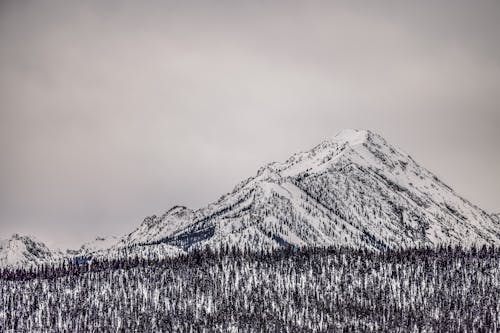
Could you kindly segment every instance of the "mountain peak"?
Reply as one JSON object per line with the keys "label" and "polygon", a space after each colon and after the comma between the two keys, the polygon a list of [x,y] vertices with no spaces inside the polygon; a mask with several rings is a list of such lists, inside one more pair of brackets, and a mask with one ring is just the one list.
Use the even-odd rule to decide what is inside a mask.
{"label": "mountain peak", "polygon": [[28,235],[22,235],[18,233],[13,233],[11,237],[5,241],[16,242],[21,242],[25,243],[32,242],[40,243],[40,242],[36,237]]}
{"label": "mountain peak", "polygon": [[164,215],[165,216],[178,216],[186,214],[190,214],[192,211],[192,210],[185,206],[180,205],[176,205],[169,209]]}
{"label": "mountain peak", "polygon": [[21,240],[23,236],[19,235],[18,233],[14,233],[10,238],[10,240]]}
{"label": "mountain peak", "polygon": [[320,143],[307,153],[312,152],[314,155],[322,151],[334,149],[340,151],[347,146],[351,147],[355,147],[363,144],[370,140],[370,138],[375,135],[368,130],[348,129],[343,129],[338,132],[333,136],[328,138]]}
{"label": "mountain peak", "polygon": [[[458,195],[429,171],[417,164],[409,155],[389,143],[381,136],[368,130],[345,129],[310,150],[296,153],[283,162],[273,162],[261,168],[256,175],[238,184],[233,191],[222,196],[218,201],[196,211],[191,222],[182,223],[184,230],[177,228],[172,232],[161,231],[162,238],[157,240],[188,249],[192,246],[218,246],[223,243],[243,247],[271,247],[291,245],[298,246],[308,246],[343,245],[381,249],[391,247],[406,247],[449,243],[466,245],[475,244],[498,244],[500,227],[493,222],[495,217],[488,215]],[[156,230],[139,230],[148,236]]]}
{"label": "mountain peak", "polygon": [[8,239],[0,241],[0,267],[11,266],[26,266],[35,265],[45,261],[53,259],[54,255],[46,245],[33,237],[21,235],[17,233],[15,233]]}
{"label": "mountain peak", "polygon": [[67,252],[70,254],[85,255],[103,250],[109,248],[117,243],[118,238],[114,236],[109,236],[105,237],[101,236],[97,236],[94,240],[85,243],[77,250],[68,250]]}
{"label": "mountain peak", "polygon": [[341,144],[346,143],[352,146],[364,143],[368,138],[368,137],[371,132],[367,130],[351,129],[343,129],[337,133],[334,137],[329,140],[330,141]]}
{"label": "mountain peak", "polygon": [[194,212],[190,209],[184,206],[177,205],[172,207],[162,215],[160,216],[153,215],[145,218],[142,224],[137,229],[120,240],[117,246],[126,246],[156,242],[180,229],[184,228],[192,222],[194,218]]}

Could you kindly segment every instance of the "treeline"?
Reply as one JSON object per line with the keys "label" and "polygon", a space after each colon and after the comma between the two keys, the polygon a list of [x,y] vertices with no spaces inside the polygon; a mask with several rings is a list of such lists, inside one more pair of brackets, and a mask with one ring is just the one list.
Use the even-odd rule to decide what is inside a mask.
{"label": "treeline", "polygon": [[0,332],[280,332],[499,332],[500,325],[500,248],[485,247],[468,249],[441,247],[378,252],[345,248],[282,249],[270,252],[259,252],[225,248],[217,252],[207,249],[172,258],[136,258],[117,260],[95,260],[83,258],[34,269],[0,271]]}

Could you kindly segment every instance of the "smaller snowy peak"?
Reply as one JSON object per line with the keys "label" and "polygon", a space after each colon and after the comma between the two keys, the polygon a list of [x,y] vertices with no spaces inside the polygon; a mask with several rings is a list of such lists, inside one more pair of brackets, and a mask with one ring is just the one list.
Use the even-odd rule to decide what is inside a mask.
{"label": "smaller snowy peak", "polygon": [[51,261],[56,257],[46,245],[42,242],[37,240],[33,237],[27,236],[23,236],[18,234],[14,234],[8,239],[0,241],[0,267],[21,267],[32,266]]}
{"label": "smaller snowy peak", "polygon": [[175,206],[170,209],[160,216],[154,215],[146,217],[141,225],[149,226],[147,227],[162,223],[166,220],[177,219],[184,219],[192,215],[193,211],[188,208],[184,206]]}
{"label": "smaller snowy peak", "polygon": [[174,206],[162,215],[160,216],[153,215],[145,218],[142,224],[135,230],[131,233],[120,239],[114,247],[120,247],[157,242],[164,238],[168,237],[187,226],[193,223],[195,216],[194,212],[190,209],[184,206]]}
{"label": "smaller snowy peak", "polygon": [[108,249],[115,245],[118,241],[118,238],[114,236],[104,237],[98,237],[93,240],[82,245],[79,250],[73,251],[68,251],[69,254],[74,255],[86,255],[92,253],[97,252]]}

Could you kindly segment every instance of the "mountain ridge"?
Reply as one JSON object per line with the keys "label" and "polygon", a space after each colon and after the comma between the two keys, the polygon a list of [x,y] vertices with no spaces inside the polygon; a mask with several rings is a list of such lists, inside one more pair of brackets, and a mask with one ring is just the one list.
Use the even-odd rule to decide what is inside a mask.
{"label": "mountain ridge", "polygon": [[[255,246],[274,247],[286,244],[300,246],[310,245],[355,244],[373,248],[394,247],[401,241],[407,246],[434,245],[444,242],[474,244],[498,244],[500,228],[493,218],[457,194],[432,173],[418,165],[408,154],[390,145],[380,136],[370,131],[344,130],[335,136],[324,141],[310,150],[294,154],[284,162],[272,162],[259,169],[256,175],[241,182],[230,192],[222,196],[215,202],[195,211],[193,223],[173,231],[158,241],[182,247],[187,250],[194,245],[206,245],[217,246],[217,242],[227,242],[232,245],[252,245],[251,238],[256,242]],[[319,183],[311,188],[300,183],[313,175],[327,178],[333,174],[358,178],[353,184],[357,187],[361,183],[370,183],[381,191],[379,198],[391,205],[395,216],[410,223],[410,229],[426,228],[432,231],[422,237],[411,236],[388,239],[379,233],[372,240],[374,232],[368,229],[365,223],[349,223],[356,214],[345,207],[342,213],[327,203],[316,199],[324,194],[320,189],[328,188],[333,192],[340,183]],[[256,221],[273,214],[258,212],[268,209],[263,202],[273,196],[285,200],[299,200],[304,196],[311,205],[300,201],[293,210],[315,209],[328,216],[329,221],[344,220],[343,229],[351,229],[358,237],[342,243],[340,237],[333,238],[322,230],[318,231],[310,220],[301,227],[311,229],[312,239],[305,239],[298,236],[299,230],[275,233],[275,228],[267,228],[265,223],[249,223],[250,219]],[[270,216],[266,224],[283,224],[284,220]],[[361,186],[360,193],[371,192],[371,186]],[[382,230],[389,229],[395,225],[381,223]],[[350,207],[356,207],[356,200],[350,200]],[[418,207],[418,213],[412,222],[412,214]],[[348,188],[339,194],[346,196]],[[433,210],[430,215],[423,210],[429,209]],[[240,244],[234,236],[239,234]],[[335,207],[343,200],[336,200]],[[443,219],[448,219],[448,223],[442,224]],[[386,209],[384,213],[390,219],[389,214]],[[459,221],[450,225],[451,220]],[[359,243],[359,238],[365,239]]]}
{"label": "mountain ridge", "polygon": [[197,248],[226,246],[255,249],[271,249],[286,246],[322,246],[339,245],[381,250],[388,248],[404,248],[445,244],[469,246],[474,245],[500,245],[500,223],[498,215],[489,214],[463,198],[431,172],[421,166],[406,152],[391,145],[381,135],[365,130],[344,130],[308,150],[296,153],[283,162],[271,162],[260,168],[255,175],[240,182],[229,192],[210,204],[195,210],[182,206],[174,206],[159,216],[148,216],[134,231],[118,238],[106,246],[80,251],[79,255],[94,256],[113,256],[130,255],[129,249],[143,255],[175,255]]}

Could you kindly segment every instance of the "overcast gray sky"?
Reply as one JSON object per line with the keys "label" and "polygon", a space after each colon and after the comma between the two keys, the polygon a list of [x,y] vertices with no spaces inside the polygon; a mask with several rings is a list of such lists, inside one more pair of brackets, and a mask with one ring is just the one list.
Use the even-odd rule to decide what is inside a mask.
{"label": "overcast gray sky", "polygon": [[134,229],[146,215],[159,214],[178,203],[197,208],[214,200],[269,161],[284,159],[296,151],[308,149],[343,128],[369,128],[403,149],[460,193],[487,211],[500,211],[500,1],[445,1],[343,2],[245,1],[128,1],[0,1],[0,239],[15,232],[32,234],[54,246],[75,246],[98,235],[121,235]]}

